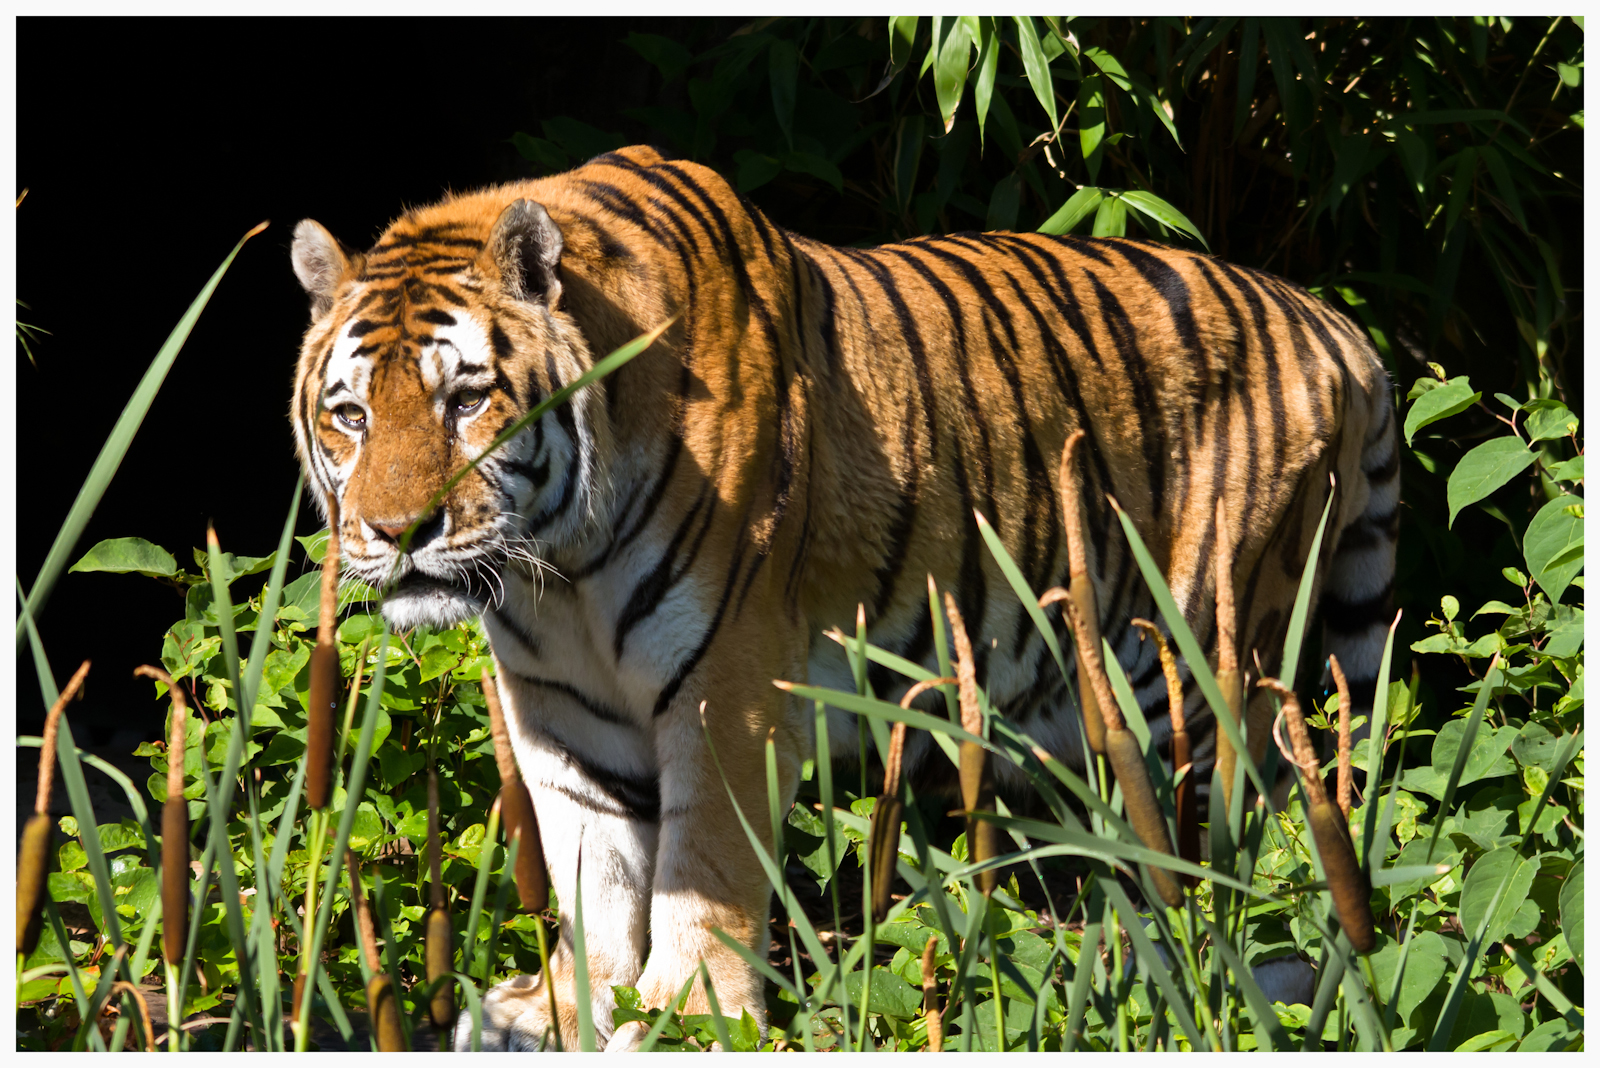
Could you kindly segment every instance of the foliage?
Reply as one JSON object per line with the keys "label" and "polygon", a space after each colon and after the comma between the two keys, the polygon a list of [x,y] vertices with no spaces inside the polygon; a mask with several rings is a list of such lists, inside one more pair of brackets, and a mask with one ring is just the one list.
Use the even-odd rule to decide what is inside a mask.
{"label": "foliage", "polygon": [[[688,24],[680,39],[631,33],[628,42],[661,73],[661,100],[626,116],[654,138],[718,167],[789,226],[840,242],[873,242],[938,229],[1015,226],[1188,241],[1305,282],[1357,314],[1397,378],[1418,380],[1395,410],[1406,440],[1399,601],[1410,613],[1393,644],[1417,657],[1383,688],[1355,760],[1367,792],[1348,820],[1378,920],[1378,949],[1360,959],[1337,924],[1305,820],[1304,781],[1270,754],[1260,786],[1293,776],[1285,808],[1210,813],[1210,863],[1180,909],[1152,908],[1148,863],[1165,866],[1123,822],[1120,794],[1094,766],[1083,776],[1037,758],[1027,736],[983,707],[988,759],[1017,762],[1037,785],[1042,811],[993,815],[1017,847],[1001,860],[976,861],[942,817],[947,803],[906,790],[895,902],[881,925],[846,891],[866,868],[871,792],[810,765],[794,808],[764,814],[784,832],[767,863],[791,926],[787,970],[766,968],[772,1033],[763,1041],[751,1021],[650,1011],[620,988],[616,1018],[649,1020],[657,1048],[927,1048],[920,955],[929,938],[947,1046],[965,1049],[1565,1049],[1582,1047],[1583,697],[1581,334],[1576,328],[1582,65],[1582,19],[763,19],[730,36]],[[287,983],[308,941],[326,938],[311,1010],[346,1036],[371,967],[358,950],[338,850],[321,850],[328,817],[357,856],[412,1046],[426,1042],[423,930],[427,766],[437,767],[446,883],[465,1007],[507,974],[536,971],[550,912],[520,914],[489,807],[498,783],[478,679],[488,659],[479,627],[388,635],[368,589],[349,585],[337,637],[342,676],[364,675],[339,735],[340,783],[322,827],[298,814],[318,574],[287,580],[291,565],[322,558],[319,536],[292,547],[293,510],[278,550],[256,558],[197,550],[194,570],[138,537],[100,542],[69,569],[144,575],[183,591],[185,615],[161,638],[160,659],[200,715],[182,754],[197,908],[179,1013],[215,1016],[183,1039],[192,1048],[283,1048]],[[165,801],[168,752],[150,743],[146,790],[77,750],[65,726],[57,745],[75,815],[62,821],[43,936],[20,970],[18,1031],[24,1048],[119,1048],[137,1009],[114,983],[154,971],[160,853],[141,795]],[[29,628],[219,270],[141,384],[21,610],[47,700],[56,694],[48,663]],[[537,169],[556,170],[639,136],[556,115],[513,140]],[[882,742],[895,719],[934,731],[953,754],[959,726],[858,694],[794,687],[805,699],[859,714]],[[1286,953],[1316,963],[1311,1003],[1267,1003],[1252,968]],[[79,759],[124,785],[137,818],[99,825],[87,802]],[[921,677],[882,651],[844,637],[850,657]],[[832,907],[831,926],[809,918],[799,891],[816,887]],[[1046,884],[1066,871],[1082,880],[1059,909]],[[1172,777],[1152,755],[1149,770],[1171,818]],[[1005,863],[1001,887],[984,896],[976,876]],[[107,1034],[95,1022],[114,1000],[123,1013]],[[313,882],[321,909],[296,911]],[[1309,719],[1331,727],[1331,702]]]}

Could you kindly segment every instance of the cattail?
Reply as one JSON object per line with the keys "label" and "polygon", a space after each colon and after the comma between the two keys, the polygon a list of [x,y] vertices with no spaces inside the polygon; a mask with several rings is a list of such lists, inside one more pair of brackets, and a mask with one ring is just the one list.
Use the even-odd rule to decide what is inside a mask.
{"label": "cattail", "polygon": [[[1171,752],[1174,777],[1188,769],[1174,789],[1174,802],[1178,841],[1178,856],[1197,864],[1200,860],[1197,792],[1192,766],[1191,743],[1185,727],[1183,686],[1177,670],[1176,660],[1164,636],[1151,621],[1135,618],[1129,622],[1155,641],[1167,686],[1172,740]],[[1200,879],[1192,874],[1178,877],[1191,888],[1198,885]]]}
{"label": "cattail", "polygon": [[[994,811],[994,784],[987,749],[976,743],[963,739],[959,744],[959,774],[964,808],[967,814],[966,833],[969,861],[980,864],[999,855],[999,829],[994,823],[974,817],[974,813]],[[984,730],[979,706],[973,650],[959,609],[953,597],[946,591],[945,604],[957,656],[956,665],[962,728],[970,734],[981,737]],[[998,883],[998,869],[990,869],[978,874],[976,883],[983,894],[990,894]]]}
{"label": "cattail", "polygon": [[168,743],[167,795],[162,811],[162,952],[169,967],[181,968],[188,924],[189,892],[189,832],[186,801],[183,796],[187,708],[183,689],[162,668],[146,665],[135,669],[135,675],[155,679],[167,685],[172,702],[171,728]]}
{"label": "cattail", "polygon": [[1352,809],[1353,783],[1351,725],[1350,726],[1352,703],[1348,683],[1336,656],[1331,654],[1328,658],[1331,673],[1335,681],[1338,695],[1337,804],[1347,821]]}
{"label": "cattail", "polygon": [[502,814],[508,842],[520,839],[514,873],[520,900],[525,911],[536,914],[548,905],[548,880],[537,819],[528,790],[518,771],[495,681],[485,669],[482,679],[482,687],[488,708],[496,761],[502,783],[501,796]]}
{"label": "cattail", "polygon": [[[1068,600],[1067,607],[1077,640],[1080,672],[1088,677],[1105,720],[1105,756],[1121,787],[1128,821],[1143,844],[1149,849],[1171,856],[1173,852],[1165,816],[1155,796],[1137,738],[1128,730],[1112,695],[1099,649],[1088,642],[1086,629],[1081,626],[1081,611],[1076,601]],[[1150,870],[1152,880],[1163,902],[1172,907],[1180,906],[1184,895],[1170,871],[1151,865]]]}
{"label": "cattail", "polygon": [[[1100,638],[1095,590],[1087,569],[1080,511],[1080,492],[1073,463],[1075,446],[1086,435],[1082,429],[1069,436],[1063,452],[1059,480],[1069,557],[1069,599],[1075,604],[1089,643],[1098,650]],[[1104,735],[1106,723],[1093,687],[1087,684],[1085,669],[1080,659],[1078,666],[1077,693],[1083,719],[1085,743],[1094,754],[1105,754]],[[1081,625],[1073,623],[1075,631]]]}
{"label": "cattail", "polygon": [[455,1014],[453,997],[454,985],[451,977],[454,971],[453,935],[448,911],[442,907],[433,907],[427,913],[425,931],[426,975],[430,983],[442,977],[446,978],[435,990],[429,1002],[429,1016],[435,1027],[441,1029],[450,1028],[454,1022]]}
{"label": "cattail", "polygon": [[[1242,679],[1238,667],[1235,633],[1237,620],[1233,594],[1233,576],[1236,547],[1233,540],[1226,501],[1219,497],[1215,512],[1215,594],[1218,662],[1215,678],[1226,704],[1226,709],[1236,727],[1240,724],[1243,701]],[[1231,805],[1237,762],[1236,752],[1226,732],[1220,726],[1216,728],[1216,762],[1224,792],[1224,806]],[[1264,754],[1265,730],[1256,730],[1253,723],[1249,741],[1253,758],[1258,762]]]}
{"label": "cattail", "polygon": [[[883,792],[876,801],[871,818],[868,840],[869,869],[872,879],[872,909],[875,922],[883,922],[889,909],[890,890],[895,873],[903,803],[899,795],[904,745],[907,729],[905,723],[895,723],[891,730],[889,750],[884,759],[885,771]],[[937,686],[958,683],[957,679],[945,677],[919,681],[907,690],[899,705],[904,709],[909,709],[914,699],[927,690]]]}
{"label": "cattail", "polygon": [[[430,765],[428,780],[428,853],[430,877],[430,905],[425,924],[425,959],[427,979],[430,983],[442,976],[452,975],[454,971],[453,935],[447,909],[441,873],[441,852],[439,828],[438,772]],[[442,1029],[450,1026],[454,1019],[453,982],[446,980],[437,988],[429,1004],[429,1016],[435,1027]]]}
{"label": "cattail", "polygon": [[90,665],[86,659],[74,674],[47,714],[40,753],[34,815],[26,823],[19,844],[17,867],[17,952],[24,957],[32,953],[37,944],[43,923],[42,907],[48,892],[48,877],[53,851],[53,823],[48,814],[53,783],[54,761],[60,720],[66,705],[78,695]]}
{"label": "cattail", "polygon": [[1289,758],[1301,768],[1309,812],[1308,817],[1338,919],[1356,952],[1362,955],[1371,952],[1376,946],[1375,926],[1370,906],[1371,888],[1356,859],[1346,822],[1333,802],[1329,800],[1315,753],[1295,693],[1282,686],[1278,679],[1259,680],[1258,686],[1270,689],[1278,695],[1282,704],[1281,716],[1289,729],[1293,753]]}
{"label": "cattail", "polygon": [[338,577],[340,550],[338,501],[334,494],[329,493],[326,498],[329,523],[329,536],[323,559],[318,635],[310,660],[310,681],[307,702],[307,761],[306,788],[308,805],[313,809],[324,809],[330,800],[334,720],[339,700],[341,677],[335,634],[338,604]]}
{"label": "cattail", "polygon": [[367,985],[366,990],[372,1029],[379,1052],[404,1052],[408,1050],[401,1024],[392,981],[387,973],[379,971],[374,973]]}
{"label": "cattail", "polygon": [[937,979],[934,965],[937,943],[937,936],[929,936],[921,958],[921,966],[924,1014],[927,1024],[928,1052],[942,1052],[942,1018],[938,1003]]}

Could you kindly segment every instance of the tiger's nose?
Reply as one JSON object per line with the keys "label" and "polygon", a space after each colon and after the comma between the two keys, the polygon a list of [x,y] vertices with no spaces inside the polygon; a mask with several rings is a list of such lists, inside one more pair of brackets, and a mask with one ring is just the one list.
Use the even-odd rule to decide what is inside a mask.
{"label": "tiger's nose", "polygon": [[367,520],[365,524],[384,540],[397,545],[407,529],[416,523],[416,529],[408,547],[412,552],[420,548],[441,534],[444,528],[445,512],[441,508],[420,521],[415,517],[408,519],[397,519]]}

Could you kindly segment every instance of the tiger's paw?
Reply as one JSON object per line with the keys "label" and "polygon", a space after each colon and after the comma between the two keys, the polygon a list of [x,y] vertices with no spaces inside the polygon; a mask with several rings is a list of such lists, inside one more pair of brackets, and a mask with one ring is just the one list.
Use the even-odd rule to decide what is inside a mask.
{"label": "tiger's paw", "polygon": [[[490,989],[482,1000],[481,1050],[499,1052],[535,1052],[544,1049],[548,1040],[552,1049],[549,994],[535,975],[523,974],[512,978]],[[471,1013],[465,1010],[460,1013],[454,1034],[454,1049],[459,1052],[472,1051],[472,1025]]]}

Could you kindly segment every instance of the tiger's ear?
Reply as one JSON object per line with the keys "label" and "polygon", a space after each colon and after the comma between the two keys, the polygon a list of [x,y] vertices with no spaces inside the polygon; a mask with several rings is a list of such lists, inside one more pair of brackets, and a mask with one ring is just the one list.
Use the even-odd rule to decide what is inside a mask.
{"label": "tiger's ear", "polygon": [[506,208],[497,219],[482,255],[498,271],[502,284],[510,295],[519,300],[544,303],[553,307],[560,296],[561,288],[557,268],[563,246],[562,233],[542,205],[519,198]]}
{"label": "tiger's ear", "polygon": [[311,298],[313,320],[321,318],[331,307],[336,290],[342,281],[361,270],[363,258],[345,247],[315,220],[305,219],[296,225],[291,253],[293,269],[302,286]]}

